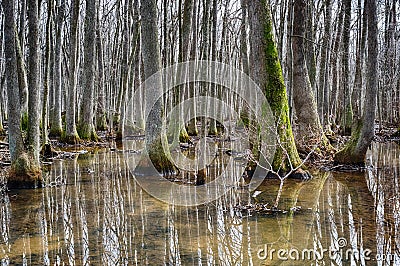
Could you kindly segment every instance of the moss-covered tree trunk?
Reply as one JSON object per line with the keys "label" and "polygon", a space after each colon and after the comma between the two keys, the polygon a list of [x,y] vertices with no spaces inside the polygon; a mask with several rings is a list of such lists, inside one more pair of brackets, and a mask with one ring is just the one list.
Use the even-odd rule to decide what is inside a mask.
{"label": "moss-covered tree trunk", "polygon": [[281,172],[287,172],[294,168],[299,166],[301,162],[296,148],[289,116],[288,100],[277,50],[273,34],[273,28],[271,14],[269,5],[267,0],[250,1],[249,6],[249,10],[251,30],[251,37],[252,77],[264,92],[266,96],[276,120],[276,131],[279,142],[272,165],[274,171]]}
{"label": "moss-covered tree trunk", "polygon": [[80,117],[77,130],[81,140],[88,140],[97,141],[98,137],[94,125],[94,97],[95,65],[95,38],[96,18],[96,1],[86,1],[85,27],[84,40],[84,61],[83,84],[83,98],[85,99],[81,104],[81,108]]}
{"label": "moss-covered tree trunk", "polygon": [[53,78],[54,84],[53,88],[54,98],[54,106],[52,106],[53,110],[53,114],[51,117],[50,126],[50,130],[49,135],[55,137],[61,137],[63,132],[62,121],[62,65],[62,49],[64,26],[65,4],[65,0],[60,0],[57,13],[57,24],[55,41],[54,54],[54,72]]}
{"label": "moss-covered tree trunk", "polygon": [[77,131],[76,126],[76,91],[77,87],[78,53],[78,38],[79,32],[78,28],[79,16],[79,12],[80,0],[72,0],[71,3],[70,35],[70,43],[69,66],[69,83],[68,96],[66,104],[66,126],[61,139],[67,143],[74,144],[80,141]]}
{"label": "moss-covered tree trunk", "polygon": [[[161,66],[157,21],[157,5],[156,0],[140,0],[141,26],[142,53],[145,79],[148,78],[160,70]],[[153,106],[146,104],[146,114],[148,114],[146,121],[145,120],[146,126],[145,130],[147,151],[150,159],[158,171],[167,174],[175,171],[175,166],[170,162],[169,157],[170,157],[169,150],[163,150],[162,143],[163,138],[166,142],[166,135],[162,132],[163,110],[163,100],[159,99]],[[162,93],[161,80],[156,80],[154,85],[145,89],[145,96],[146,100]],[[139,166],[145,166],[145,162],[141,162]]]}
{"label": "moss-covered tree trunk", "polygon": [[315,144],[321,147],[328,147],[329,143],[323,132],[318,115],[316,102],[314,98],[312,86],[309,77],[308,70],[306,64],[306,53],[304,41],[305,37],[306,17],[306,12],[307,4],[306,0],[294,0],[294,16],[292,44],[293,54],[293,93],[294,105],[296,113],[296,126],[295,134],[298,146],[302,150],[309,152]]}
{"label": "moss-covered tree trunk", "polygon": [[9,188],[34,187],[40,184],[40,169],[33,158],[27,154],[24,146],[22,134],[20,126],[21,120],[20,112],[21,110],[19,93],[18,76],[17,72],[15,23],[14,16],[14,1],[10,0],[5,0],[2,2],[4,13],[4,40],[5,45],[4,49],[5,57],[5,68],[7,83],[8,107],[9,116],[8,125],[8,137],[11,161],[12,162],[11,169],[7,183]]}
{"label": "moss-covered tree trunk", "polygon": [[375,112],[377,101],[377,82],[378,64],[377,60],[378,56],[378,34],[377,9],[375,0],[366,0],[365,5],[368,23],[368,39],[367,74],[367,82],[363,117],[356,128],[352,133],[351,139],[342,150],[337,153],[334,158],[336,163],[347,164],[364,164],[366,153],[374,137],[375,117]]}

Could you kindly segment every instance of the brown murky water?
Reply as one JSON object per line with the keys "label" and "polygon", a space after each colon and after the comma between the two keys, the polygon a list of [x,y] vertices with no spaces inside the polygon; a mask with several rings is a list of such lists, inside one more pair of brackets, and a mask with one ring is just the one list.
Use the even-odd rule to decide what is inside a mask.
{"label": "brown murky water", "polygon": [[399,190],[400,150],[396,143],[375,144],[368,158],[372,168],[364,173],[314,173],[314,179],[307,182],[287,181],[284,185],[279,208],[288,212],[279,214],[251,214],[239,211],[232,206],[253,202],[267,202],[272,205],[276,198],[279,182],[275,180],[267,180],[258,189],[261,193],[254,199],[251,192],[236,187],[224,196],[211,203],[195,207],[177,207],[158,201],[144,192],[127,169],[123,154],[119,151],[102,151],[83,154],[73,159],[55,161],[49,169],[48,177],[51,182],[66,182],[66,185],[34,190],[15,191],[0,195],[0,265],[219,265],[332,265],[400,265],[399,215],[400,211]]}

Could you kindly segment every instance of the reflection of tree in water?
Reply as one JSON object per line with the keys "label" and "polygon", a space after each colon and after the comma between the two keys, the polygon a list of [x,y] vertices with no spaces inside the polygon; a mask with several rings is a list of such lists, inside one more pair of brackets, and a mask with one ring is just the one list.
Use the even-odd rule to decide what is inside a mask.
{"label": "reflection of tree in water", "polygon": [[369,158],[375,168],[368,172],[367,182],[375,203],[375,212],[374,210],[376,229],[376,250],[379,265],[398,265],[400,262],[400,251],[399,226],[400,222],[399,215],[400,211],[399,188],[399,183],[398,174],[400,169],[399,158],[399,152],[398,145],[394,143],[380,145],[375,145],[373,152]]}
{"label": "reflection of tree in water", "polygon": [[[282,189],[278,208],[288,212],[275,214],[251,213],[233,208],[238,205],[246,205],[253,200],[250,193],[243,188],[235,187],[224,196],[206,206],[188,207],[169,206],[154,199],[142,191],[128,171],[121,152],[80,155],[77,159],[54,161],[49,174],[49,181],[61,179],[66,185],[21,193],[15,196],[2,193],[0,203],[1,234],[0,239],[0,258],[4,264],[38,264],[42,265],[67,264],[71,265],[166,264],[256,265],[260,264],[283,265],[327,264],[344,265],[353,264],[357,265],[370,264],[355,254],[369,248],[376,254],[396,254],[398,247],[399,202],[398,197],[398,151],[393,148],[381,148],[377,147],[369,159],[376,164],[374,170],[359,174],[353,173],[315,174],[315,178],[305,183],[286,179]],[[266,245],[270,249],[297,249],[300,253],[304,249],[338,248],[341,238],[347,239],[347,245],[343,250],[350,249],[353,255],[346,260],[346,254],[334,254],[331,261],[327,252],[322,260],[314,259],[308,261],[278,260],[276,251],[273,259],[259,260],[257,251]],[[266,180],[257,197],[258,202],[274,204],[280,184],[278,180]],[[397,265],[396,256],[392,264]]]}
{"label": "reflection of tree in water", "polygon": [[8,260],[8,256],[6,255],[10,253],[10,249],[11,247],[9,241],[10,234],[9,229],[10,231],[10,216],[11,218],[10,209],[10,201],[8,195],[4,192],[1,191],[0,194],[0,228],[1,235],[0,236],[0,252],[1,260],[0,260],[2,264],[7,264]]}

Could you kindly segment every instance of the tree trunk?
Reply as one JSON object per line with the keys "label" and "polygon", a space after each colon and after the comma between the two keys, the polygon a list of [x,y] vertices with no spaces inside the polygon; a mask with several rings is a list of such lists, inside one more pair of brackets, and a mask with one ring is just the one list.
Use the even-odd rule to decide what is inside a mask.
{"label": "tree trunk", "polygon": [[[16,45],[16,54],[18,78],[19,90],[19,94],[21,110],[22,119],[22,128],[23,130],[27,130],[28,124],[28,84],[27,71],[25,65],[24,56],[22,51],[22,47],[18,38],[15,39]],[[16,37],[16,32],[15,35]]]}
{"label": "tree trunk", "polygon": [[98,73],[97,78],[97,97],[96,120],[96,124],[97,130],[103,130],[101,131],[107,130],[108,126],[107,127],[106,112],[105,92],[104,71],[103,48],[101,32],[100,31],[100,27],[99,12],[97,12],[96,42],[97,62],[97,69]]}
{"label": "tree trunk", "polygon": [[[194,7],[192,9],[192,28],[193,30],[191,31],[193,38],[192,36],[192,41],[190,51],[190,60],[192,61],[196,60],[197,42],[197,36],[198,32],[197,31],[197,14],[198,10],[196,8],[196,3],[193,3]],[[190,136],[197,136],[198,134],[197,121],[196,117],[195,117],[188,122],[187,131]],[[196,88],[193,82],[189,84],[188,83],[189,95],[190,98],[195,97],[195,90]],[[190,114],[196,114],[196,111],[195,104],[194,104],[190,106]]]}
{"label": "tree trunk", "polygon": [[27,0],[21,0],[21,7],[19,17],[19,30],[18,34],[19,38],[16,38],[17,56],[18,78],[20,94],[21,112],[23,119],[22,124],[24,130],[27,130],[28,116],[28,88],[27,73],[25,65],[24,54],[25,52],[24,47],[25,49],[26,18]]}
{"label": "tree trunk", "polygon": [[368,39],[367,74],[367,79],[366,94],[364,104],[364,110],[363,117],[357,128],[352,134],[351,140],[347,143],[345,147],[335,155],[335,162],[343,164],[360,164],[364,165],[366,153],[374,137],[375,118],[375,114],[377,99],[377,93],[378,53],[378,30],[377,9],[375,0],[365,0],[365,6],[367,14],[368,24]]}
{"label": "tree trunk", "polygon": [[[179,55],[179,62],[184,62],[188,60],[191,45],[190,40],[192,23],[193,11],[193,0],[185,0],[184,4],[183,13],[181,32],[180,52]],[[189,135],[186,129],[186,127],[182,127],[180,134],[180,142],[187,142],[191,141]],[[188,84],[184,84],[178,87],[179,92],[180,96],[180,100],[183,101],[186,94],[185,92],[188,88]],[[184,121],[183,104],[180,113],[182,121]]]}
{"label": "tree trunk", "polygon": [[[212,0],[212,14],[211,12],[212,20],[211,41],[211,60],[216,62],[217,58],[217,34],[218,12],[218,4],[217,0]],[[217,135],[218,133],[217,127],[215,119],[210,119],[210,124],[208,134],[211,135]],[[217,88],[216,84],[210,84],[211,89],[210,94],[211,98],[216,98],[217,96]],[[211,114],[215,115],[216,111],[216,107],[214,103],[211,103],[209,107]]]}
{"label": "tree trunk", "polygon": [[338,89],[339,83],[338,74],[339,50],[341,38],[343,27],[344,8],[343,4],[339,7],[340,11],[338,17],[338,23],[336,23],[336,33],[335,40],[333,44],[333,50],[331,54],[331,69],[332,79],[331,77],[332,85],[330,101],[330,106],[331,110],[328,112],[332,115],[334,115],[331,122],[336,124],[337,120],[338,98]]}
{"label": "tree trunk", "polygon": [[61,137],[63,132],[62,121],[62,115],[61,117],[62,109],[62,49],[64,26],[65,0],[61,0],[58,7],[57,18],[57,22],[56,37],[54,51],[54,84],[53,88],[54,94],[54,102],[52,119],[50,123],[51,126],[49,135],[55,137]]}
{"label": "tree trunk", "polygon": [[251,49],[253,77],[254,81],[258,84],[265,94],[275,117],[277,134],[281,145],[277,147],[272,167],[274,171],[284,173],[290,171],[292,167],[297,168],[301,163],[295,144],[290,121],[288,101],[280,63],[274,39],[271,15],[269,5],[266,0],[250,1],[249,8],[251,31]]}
{"label": "tree trunk", "polygon": [[297,120],[296,118],[297,126],[295,132],[297,143],[301,149],[308,152],[313,149],[312,145],[317,145],[321,147],[327,146],[328,142],[323,132],[318,115],[316,102],[315,101],[312,88],[309,77],[308,70],[306,66],[306,60],[304,40],[305,37],[306,7],[307,9],[306,0],[294,0],[294,7],[293,34],[292,40],[293,58],[293,92],[294,104]]}
{"label": "tree trunk", "polygon": [[50,83],[51,63],[51,51],[52,47],[51,43],[52,25],[52,1],[47,1],[48,9],[46,28],[46,40],[45,61],[44,65],[45,71],[45,75],[43,83],[43,92],[42,123],[42,141],[43,145],[48,144],[48,116],[47,117],[48,111],[47,112],[49,89],[51,82]]}
{"label": "tree trunk", "polygon": [[352,95],[353,119],[353,124],[355,128],[361,118],[362,113],[361,110],[361,102],[363,83],[363,76],[362,72],[363,68],[366,38],[367,18],[365,13],[366,9],[364,7],[364,11],[362,15],[361,8],[361,0],[359,0],[359,15],[357,47],[356,67],[355,72],[355,77]]}
{"label": "tree trunk", "polygon": [[76,128],[76,95],[77,85],[78,55],[78,38],[79,32],[78,28],[79,16],[79,10],[80,0],[72,0],[71,5],[70,35],[69,73],[69,83],[68,98],[66,104],[66,129],[62,137],[62,141],[67,142],[65,143],[75,144],[80,141]]}
{"label": "tree trunk", "polygon": [[[157,7],[156,0],[140,0],[141,26],[142,51],[144,70],[145,80],[161,69],[161,61],[158,37],[157,16]],[[164,174],[172,173],[176,170],[174,165],[169,160],[169,150],[164,151],[162,145],[162,139],[166,140],[166,135],[162,132],[161,128],[163,117],[163,100],[159,99],[152,107],[150,104],[146,104],[146,112],[148,116],[145,121],[146,125],[146,140],[145,140],[149,157],[156,169]],[[153,95],[160,95],[162,89],[161,80],[157,80],[157,85],[145,89],[145,98],[149,99]],[[147,162],[142,162],[141,166],[144,166]]]}
{"label": "tree trunk", "polygon": [[350,66],[350,55],[349,57],[350,49],[350,31],[351,31],[350,27],[351,17],[351,0],[344,0],[343,2],[345,11],[343,25],[343,42],[342,65],[342,73],[343,77],[342,86],[344,94],[343,102],[342,117],[342,123],[343,133],[347,135],[351,133],[351,130],[353,114],[351,103]]}
{"label": "tree trunk", "polygon": [[84,59],[83,82],[83,100],[81,104],[80,120],[78,126],[78,134],[81,140],[88,140],[97,141],[98,137],[94,125],[94,104],[95,64],[95,37],[96,21],[96,0],[87,0],[86,3],[85,26],[84,41]]}
{"label": "tree trunk", "polygon": [[324,31],[322,47],[321,48],[320,70],[319,72],[318,103],[319,115],[321,120],[321,124],[324,125],[328,123],[329,109],[329,60],[329,51],[331,31],[331,17],[332,11],[331,0],[326,0],[325,3]]}
{"label": "tree trunk", "polygon": [[29,70],[28,81],[29,91],[28,110],[29,114],[28,125],[28,150],[32,155],[35,163],[39,166],[40,138],[40,91],[39,87],[40,75],[39,38],[39,27],[38,0],[28,1],[28,21],[29,31],[28,35],[29,59]]}
{"label": "tree trunk", "polygon": [[21,109],[19,96],[17,71],[16,48],[15,19],[14,21],[14,1],[10,0],[3,0],[2,2],[4,14],[4,19],[5,65],[5,69],[7,80],[8,110],[9,114],[8,125],[8,137],[10,154],[12,165],[8,180],[8,188],[34,187],[38,185],[41,173],[40,170],[34,162],[28,155],[25,150],[20,125],[21,120],[20,111]]}
{"label": "tree trunk", "polygon": [[[120,110],[119,109],[120,117],[117,133],[117,139],[122,139],[122,134],[125,127],[126,111],[126,106],[127,102],[126,99],[130,99],[129,95],[133,94],[132,93],[132,88],[129,84],[129,78],[132,72],[132,65],[135,58],[138,35],[138,2],[126,1],[126,11],[124,23],[123,38],[123,43],[122,45],[123,49],[122,53],[123,61],[121,68],[121,75],[120,79],[121,89],[120,89],[122,98]],[[133,27],[130,26],[130,21],[133,21]]]}

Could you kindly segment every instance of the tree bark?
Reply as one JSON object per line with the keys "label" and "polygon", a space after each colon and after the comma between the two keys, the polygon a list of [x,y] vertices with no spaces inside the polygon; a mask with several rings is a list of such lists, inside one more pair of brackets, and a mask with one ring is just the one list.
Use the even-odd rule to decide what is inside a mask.
{"label": "tree bark", "polygon": [[47,12],[46,33],[46,41],[45,60],[44,67],[45,69],[43,85],[43,95],[42,120],[42,139],[43,145],[48,144],[48,122],[47,124],[48,118],[48,100],[49,90],[51,82],[50,80],[51,66],[51,53],[52,47],[51,43],[52,25],[52,1],[48,1],[47,5],[48,14]]}
{"label": "tree bark", "polygon": [[83,83],[83,100],[81,104],[80,120],[78,126],[78,134],[81,140],[88,140],[97,141],[98,137],[94,125],[94,106],[95,72],[95,59],[96,17],[96,0],[87,0],[86,3],[85,26],[84,41],[84,60]]}
{"label": "tree bark", "polygon": [[[140,0],[141,26],[142,53],[145,79],[150,77],[161,69],[161,61],[158,37],[157,16],[157,7],[156,0]],[[175,172],[176,168],[169,160],[169,150],[164,151],[162,145],[162,139],[166,140],[166,136],[161,129],[163,117],[163,100],[159,99],[152,107],[150,104],[146,104],[147,113],[149,114],[145,122],[146,124],[146,140],[145,140],[149,157],[156,169],[164,174],[169,174]],[[157,85],[145,89],[145,98],[149,99],[150,95],[159,95],[162,89],[161,80],[157,80]]]}
{"label": "tree bark", "polygon": [[[193,3],[192,14],[192,41],[190,51],[190,60],[192,61],[196,60],[197,42],[198,38],[197,37],[198,32],[197,31],[197,14],[198,10],[196,8],[196,3]],[[187,131],[190,136],[197,136],[198,134],[197,121],[196,117],[195,117],[188,122]],[[189,93],[189,97],[191,98],[195,96],[195,91],[196,87],[195,87],[194,83],[189,83],[191,84],[188,84]],[[196,108],[194,103],[190,108],[190,113],[195,115],[196,113]]]}
{"label": "tree bark", "polygon": [[310,81],[308,71],[306,64],[305,43],[304,45],[305,34],[306,10],[307,6],[306,0],[294,0],[294,7],[293,34],[292,40],[293,58],[293,93],[294,105],[296,113],[296,128],[295,132],[297,143],[301,149],[308,152],[311,150],[313,145],[317,145],[321,147],[327,146],[328,142],[322,130],[317,110],[317,106],[314,98],[313,91]]}
{"label": "tree bark", "polygon": [[344,98],[343,98],[342,121],[343,134],[350,134],[351,130],[353,114],[351,103],[351,99],[350,68],[350,34],[351,28],[350,30],[351,14],[351,4],[352,6],[351,0],[344,0],[343,2],[345,11],[344,15],[343,28],[343,41],[342,64],[342,71],[343,79],[342,83],[343,93]]}
{"label": "tree bark", "polygon": [[322,47],[321,48],[321,56],[320,63],[318,95],[318,107],[322,126],[329,122],[329,51],[331,31],[331,19],[332,9],[331,0],[326,0],[325,3],[324,31]]}
{"label": "tree bark", "polygon": [[357,53],[356,62],[355,77],[352,95],[353,119],[353,125],[357,125],[359,120],[361,119],[362,112],[361,111],[361,100],[363,84],[364,83],[363,78],[363,71],[364,58],[366,39],[367,17],[365,12],[366,10],[364,7],[364,12],[361,12],[361,0],[359,0],[359,24],[357,46]]}
{"label": "tree bark", "polygon": [[30,0],[28,3],[28,21],[29,31],[28,35],[29,59],[29,70],[28,81],[29,91],[28,110],[29,114],[28,119],[28,149],[31,153],[36,164],[39,165],[40,139],[40,93],[39,84],[40,72],[39,41],[39,13],[38,0]]}
{"label": "tree bark", "polygon": [[339,79],[338,70],[339,54],[339,50],[341,39],[343,27],[344,8],[343,3],[340,7],[340,11],[337,18],[338,22],[336,25],[336,33],[335,40],[333,44],[333,50],[331,54],[331,61],[330,59],[331,67],[331,71],[332,79],[331,77],[332,85],[330,101],[330,106],[331,110],[329,111],[330,115],[334,115],[331,122],[336,124],[337,120],[338,100],[338,93]]}
{"label": "tree bark", "polygon": [[24,57],[21,44],[19,39],[17,38],[15,39],[16,45],[16,54],[18,78],[19,90],[19,94],[21,110],[22,118],[23,118],[22,123],[22,128],[27,131],[28,123],[28,99],[29,95],[28,90],[28,80]]}
{"label": "tree bark", "polygon": [[16,39],[14,13],[14,1],[10,0],[3,0],[2,2],[4,14],[4,39],[5,45],[4,49],[5,55],[5,71],[7,79],[8,110],[9,114],[8,125],[8,138],[11,161],[12,165],[7,184],[9,189],[10,188],[33,187],[38,185],[41,173],[40,168],[38,168],[33,159],[29,157],[25,150],[20,126],[21,118],[20,113],[21,109],[19,96],[16,53]]}
{"label": "tree bark", "polygon": [[62,137],[62,141],[67,142],[65,143],[75,144],[80,141],[76,128],[76,95],[77,85],[78,55],[78,38],[79,32],[78,28],[79,18],[79,10],[80,0],[71,0],[71,8],[70,33],[70,42],[69,75],[69,81],[68,98],[66,104],[66,129]]}
{"label": "tree bark", "polygon": [[366,94],[364,104],[364,109],[363,118],[360,122],[356,130],[352,134],[351,139],[342,150],[337,153],[334,158],[336,163],[347,164],[359,164],[364,165],[366,153],[374,137],[375,118],[375,114],[377,99],[377,92],[378,54],[378,25],[376,1],[374,0],[365,0],[365,6],[367,14],[368,26],[368,39],[367,74],[367,79]]}
{"label": "tree bark", "polygon": [[281,144],[282,145],[277,147],[272,165],[274,171],[284,173],[290,171],[292,167],[297,168],[301,163],[295,144],[290,121],[288,101],[280,63],[276,46],[273,34],[272,20],[269,5],[266,0],[250,1],[249,8],[251,31],[251,43],[252,69],[253,71],[252,76],[254,80],[264,92],[270,105],[272,111],[275,117],[277,134]]}
{"label": "tree bark", "polygon": [[54,92],[54,99],[53,114],[52,119],[50,123],[51,126],[49,135],[53,137],[61,137],[63,133],[62,120],[62,115],[61,117],[62,109],[62,49],[64,26],[65,0],[60,0],[58,7],[57,18],[57,22],[56,37],[54,51],[54,84],[53,88]]}
{"label": "tree bark", "polygon": [[108,127],[106,117],[105,87],[104,76],[104,60],[102,38],[100,30],[100,25],[99,12],[97,12],[96,42],[97,62],[97,73],[98,71],[97,79],[97,97],[96,120],[96,124],[97,130],[107,130]]}
{"label": "tree bark", "polygon": [[18,38],[16,38],[17,56],[18,78],[19,84],[21,109],[21,113],[23,117],[23,129],[26,130],[28,121],[27,122],[28,116],[28,88],[27,71],[26,71],[24,55],[25,51],[24,49],[25,47],[26,19],[27,11],[26,13],[27,5],[27,0],[21,0],[21,7],[19,17],[19,27]]}

